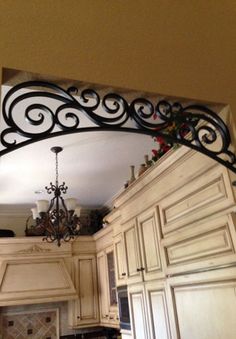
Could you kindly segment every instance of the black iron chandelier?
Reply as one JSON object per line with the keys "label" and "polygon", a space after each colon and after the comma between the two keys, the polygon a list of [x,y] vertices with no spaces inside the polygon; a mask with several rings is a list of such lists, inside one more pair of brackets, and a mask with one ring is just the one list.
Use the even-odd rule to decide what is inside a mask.
{"label": "black iron chandelier", "polygon": [[[59,184],[58,175],[58,154],[64,149],[58,146],[56,147],[52,147],[51,150],[56,156],[56,172],[55,185],[50,181],[50,186],[46,186],[45,188],[48,194],[54,194],[54,196],[50,202],[47,200],[38,200],[35,207],[31,209],[33,218],[37,224],[29,228],[35,232],[35,235],[44,235],[43,240],[50,242],[56,242],[59,247],[62,241],[68,242],[73,239],[78,235],[81,225],[79,217],[80,215],[80,207],[76,206],[76,199],[74,198],[63,199],[62,194],[66,194],[68,188],[65,183]],[[26,227],[26,233],[30,234],[28,227]]]}

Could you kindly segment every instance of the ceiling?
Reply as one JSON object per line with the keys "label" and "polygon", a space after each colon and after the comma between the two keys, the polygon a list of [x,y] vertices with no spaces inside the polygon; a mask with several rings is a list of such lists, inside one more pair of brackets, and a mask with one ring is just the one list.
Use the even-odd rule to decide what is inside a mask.
{"label": "ceiling", "polygon": [[[157,146],[151,137],[147,136],[117,132],[90,132],[57,137],[35,143],[24,147],[5,155],[0,158],[0,185],[1,189],[0,202],[0,207],[24,207],[29,208],[33,206],[35,201],[39,199],[50,199],[50,197],[45,191],[45,186],[55,179],[55,154],[50,151],[50,147],[59,146],[63,147],[63,152],[59,154],[59,182],[65,181],[69,188],[66,197],[73,197],[77,198],[78,204],[85,208],[97,208],[110,205],[115,195],[123,190],[124,183],[130,178],[130,166],[134,164],[137,173],[140,164],[144,162],[144,154],[151,156],[151,150]],[[12,84],[2,85],[2,100],[12,85]],[[24,108],[19,107],[17,114]]]}

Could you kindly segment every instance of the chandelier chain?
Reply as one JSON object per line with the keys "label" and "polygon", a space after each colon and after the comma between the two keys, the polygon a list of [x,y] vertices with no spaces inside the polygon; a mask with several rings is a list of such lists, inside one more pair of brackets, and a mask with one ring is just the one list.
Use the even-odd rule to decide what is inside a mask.
{"label": "chandelier chain", "polygon": [[58,181],[59,183],[58,178],[59,177],[58,170],[58,153],[56,153],[56,186],[58,186]]}

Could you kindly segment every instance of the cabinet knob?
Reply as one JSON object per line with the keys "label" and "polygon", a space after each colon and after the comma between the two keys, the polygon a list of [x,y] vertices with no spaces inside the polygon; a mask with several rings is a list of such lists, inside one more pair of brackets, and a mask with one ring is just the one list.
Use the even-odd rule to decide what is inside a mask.
{"label": "cabinet knob", "polygon": [[125,276],[126,276],[126,273],[124,272],[120,275]]}
{"label": "cabinet knob", "polygon": [[77,319],[80,319],[80,316],[77,316]]}
{"label": "cabinet knob", "polygon": [[105,317],[108,318],[108,314],[106,314]]}
{"label": "cabinet knob", "polygon": [[140,272],[141,270],[141,268],[137,268],[137,272]]}

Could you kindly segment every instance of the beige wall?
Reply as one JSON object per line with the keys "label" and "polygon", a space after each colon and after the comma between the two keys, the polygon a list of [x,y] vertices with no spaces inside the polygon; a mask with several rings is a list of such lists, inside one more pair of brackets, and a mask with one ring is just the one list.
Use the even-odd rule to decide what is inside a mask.
{"label": "beige wall", "polygon": [[236,2],[232,0],[138,0],[120,1],[94,0],[24,0],[18,1],[5,0],[0,2],[0,67],[14,68],[28,71],[54,75],[62,77],[118,86],[198,99],[229,103],[236,110],[235,86],[236,50],[235,38],[236,34]]}
{"label": "beige wall", "polygon": [[[0,229],[7,229],[12,230],[15,234],[17,236],[25,236],[25,232],[26,222],[28,215],[16,215],[18,214],[12,215],[9,211],[9,215],[4,215],[0,214]],[[31,225],[30,223],[29,226]]]}

